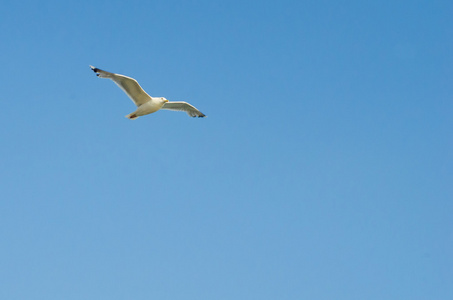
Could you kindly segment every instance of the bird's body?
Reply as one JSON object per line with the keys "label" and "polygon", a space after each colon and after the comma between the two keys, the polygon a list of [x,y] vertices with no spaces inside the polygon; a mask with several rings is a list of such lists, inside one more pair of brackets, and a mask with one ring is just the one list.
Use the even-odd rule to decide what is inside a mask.
{"label": "bird's body", "polygon": [[132,113],[127,115],[126,117],[130,119],[135,119],[141,116],[153,113],[161,109],[164,104],[166,103],[165,100],[160,97],[150,97],[150,99],[146,102],[140,105],[135,112]]}
{"label": "bird's body", "polygon": [[133,113],[126,115],[126,117],[133,120],[141,116],[153,113],[161,109],[184,111],[191,117],[204,117],[206,116],[193,106],[185,102],[169,102],[165,97],[151,97],[143,90],[136,80],[130,77],[101,70],[92,66],[89,67],[96,73],[98,77],[111,79],[113,81],[128,95],[138,108]]}

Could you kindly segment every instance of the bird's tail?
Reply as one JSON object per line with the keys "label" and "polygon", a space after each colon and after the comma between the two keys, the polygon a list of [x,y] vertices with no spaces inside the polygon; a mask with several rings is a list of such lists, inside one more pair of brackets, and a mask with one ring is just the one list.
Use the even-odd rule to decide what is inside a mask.
{"label": "bird's tail", "polygon": [[97,68],[92,66],[89,67],[95,72],[98,77],[103,78],[111,78],[113,74],[113,73],[108,72]]}
{"label": "bird's tail", "polygon": [[134,113],[132,113],[125,116],[125,117],[131,120],[134,120],[138,118],[140,116],[138,116]]}

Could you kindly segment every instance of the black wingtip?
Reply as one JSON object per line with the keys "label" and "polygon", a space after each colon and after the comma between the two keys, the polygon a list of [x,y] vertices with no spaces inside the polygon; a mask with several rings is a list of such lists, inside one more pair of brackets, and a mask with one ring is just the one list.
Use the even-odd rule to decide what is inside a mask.
{"label": "black wingtip", "polygon": [[99,69],[90,65],[90,67],[93,71],[93,72],[97,73],[99,70]]}

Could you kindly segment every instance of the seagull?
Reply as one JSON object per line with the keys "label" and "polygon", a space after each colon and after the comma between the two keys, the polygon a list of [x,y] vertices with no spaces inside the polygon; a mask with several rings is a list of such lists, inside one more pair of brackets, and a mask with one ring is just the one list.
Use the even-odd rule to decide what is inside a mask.
{"label": "seagull", "polygon": [[90,66],[91,69],[95,72],[98,77],[111,79],[116,84],[120,87],[135,104],[138,107],[136,111],[125,116],[127,118],[133,120],[137,119],[138,117],[153,113],[161,109],[186,112],[189,116],[202,118],[206,116],[189,103],[180,101],[169,101],[163,97],[151,97],[143,90],[136,80],[130,77],[118,74],[112,73]]}

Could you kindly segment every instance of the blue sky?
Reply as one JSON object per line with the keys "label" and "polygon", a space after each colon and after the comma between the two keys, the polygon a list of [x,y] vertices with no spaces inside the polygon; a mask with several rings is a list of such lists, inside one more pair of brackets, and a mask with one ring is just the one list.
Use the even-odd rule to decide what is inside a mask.
{"label": "blue sky", "polygon": [[[0,162],[0,298],[5,299],[334,299],[453,299],[453,243],[452,132],[453,26],[451,1],[318,1],[4,1],[0,14],[2,104]],[[110,81],[98,79],[88,65],[136,78],[149,94],[192,103],[209,117],[195,120],[183,113],[163,111],[131,121],[123,117],[136,109],[126,95]]]}

